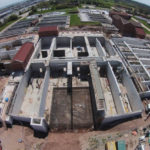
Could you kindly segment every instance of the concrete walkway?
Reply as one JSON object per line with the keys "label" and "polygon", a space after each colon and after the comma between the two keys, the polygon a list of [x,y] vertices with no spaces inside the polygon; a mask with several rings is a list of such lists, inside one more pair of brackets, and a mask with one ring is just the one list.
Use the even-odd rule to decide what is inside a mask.
{"label": "concrete walkway", "polygon": [[142,23],[137,20],[138,19],[132,18],[132,20],[133,20],[140,23],[142,26],[144,28],[150,32],[150,28],[149,28]]}

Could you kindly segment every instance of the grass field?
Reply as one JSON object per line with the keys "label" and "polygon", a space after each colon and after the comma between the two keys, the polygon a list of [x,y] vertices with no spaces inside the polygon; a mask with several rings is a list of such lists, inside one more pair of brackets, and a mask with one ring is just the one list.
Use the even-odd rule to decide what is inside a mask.
{"label": "grass field", "polygon": [[17,21],[19,19],[11,21],[10,21],[5,24],[0,26],[0,31],[4,30],[6,27],[13,23]]}
{"label": "grass field", "polygon": [[[70,26],[87,26],[85,25],[97,26],[102,25],[98,22],[81,22],[80,19],[77,14],[73,14],[70,12],[74,12],[79,10],[78,9],[77,7],[73,7],[73,8],[60,9],[56,9],[55,11],[63,12],[66,12],[67,15],[70,15]],[[51,9],[48,9],[50,10],[38,11],[37,10],[36,14],[42,14],[50,12],[53,12],[55,10]]]}
{"label": "grass field", "polygon": [[74,7],[72,8],[58,9],[51,9],[39,11],[38,11],[33,14],[44,14],[45,13],[57,11],[62,12],[66,12],[66,14],[70,14],[71,11],[77,11],[78,10],[77,7]]}
{"label": "grass field", "polygon": [[35,12],[34,14],[42,14],[54,11],[50,9],[47,10],[43,10]]}
{"label": "grass field", "polygon": [[81,22],[80,19],[77,14],[72,14],[70,18],[70,26],[84,26],[88,25],[95,26],[99,26],[102,25],[98,22]]}
{"label": "grass field", "polygon": [[150,34],[150,30],[149,32],[148,30],[144,28],[144,30],[146,34]]}
{"label": "grass field", "polygon": [[149,28],[150,28],[150,26],[146,21],[139,19],[135,17],[134,18]]}
{"label": "grass field", "polygon": [[[132,18],[134,18],[143,24],[150,29],[150,25],[145,21],[137,18],[135,16]],[[145,33],[150,34],[150,30],[149,32],[145,27],[144,29]]]}

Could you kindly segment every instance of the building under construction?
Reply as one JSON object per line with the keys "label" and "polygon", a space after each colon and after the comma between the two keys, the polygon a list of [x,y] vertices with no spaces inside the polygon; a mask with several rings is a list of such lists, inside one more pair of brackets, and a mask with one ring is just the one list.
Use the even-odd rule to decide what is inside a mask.
{"label": "building under construction", "polygon": [[122,58],[123,62],[131,75],[132,78],[134,78],[134,81],[137,89],[140,94],[141,98],[148,97],[150,96],[149,93],[149,83],[150,77],[149,68],[150,62],[149,58],[150,42],[146,40],[141,40],[134,38],[128,38],[125,37],[121,38],[113,38],[112,40],[114,45],[113,46],[120,56]]}
{"label": "building under construction", "polygon": [[8,125],[12,125],[16,122],[26,123],[36,131],[44,132],[60,130],[88,129],[108,127],[125,120],[136,117],[140,117],[143,109],[143,106],[140,97],[124,64],[115,56],[117,52],[115,48],[115,44],[111,41],[106,40],[102,35],[92,34],[88,34],[86,35],[81,32],[76,35],[75,33],[66,35],[44,37],[40,38],[37,44],[29,62],[25,70],[25,72],[10,102],[9,108],[7,110],[7,115],[2,120]]}

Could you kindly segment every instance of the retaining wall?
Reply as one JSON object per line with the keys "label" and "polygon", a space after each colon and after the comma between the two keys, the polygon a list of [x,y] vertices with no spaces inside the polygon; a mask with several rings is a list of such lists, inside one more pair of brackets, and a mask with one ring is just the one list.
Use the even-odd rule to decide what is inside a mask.
{"label": "retaining wall", "polygon": [[128,98],[129,96],[129,101],[131,108],[133,112],[138,111],[144,109],[143,106],[143,105],[141,101],[140,97],[131,79],[124,70],[123,75],[123,79],[122,81],[125,87],[126,87]]}
{"label": "retaining wall", "polygon": [[120,97],[121,93],[120,88],[119,87],[115,76],[111,66],[109,62],[108,64],[107,71],[107,76],[109,80],[110,85],[112,94],[116,109],[118,114],[124,114],[124,110],[121,100],[122,102],[121,95]]}

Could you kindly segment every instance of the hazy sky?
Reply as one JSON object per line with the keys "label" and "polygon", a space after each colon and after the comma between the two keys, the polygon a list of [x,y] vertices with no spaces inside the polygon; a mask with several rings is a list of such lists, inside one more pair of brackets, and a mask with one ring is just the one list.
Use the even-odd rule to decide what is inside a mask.
{"label": "hazy sky", "polygon": [[150,0],[133,0],[139,2],[149,5],[150,5]]}
{"label": "hazy sky", "polygon": [[14,3],[23,1],[25,0],[0,0],[0,8],[7,6],[11,4],[15,4]]}
{"label": "hazy sky", "polygon": [[[14,3],[23,1],[25,0],[0,0],[0,8],[7,6]],[[148,5],[150,5],[150,0],[134,0],[136,1],[147,4]]]}

